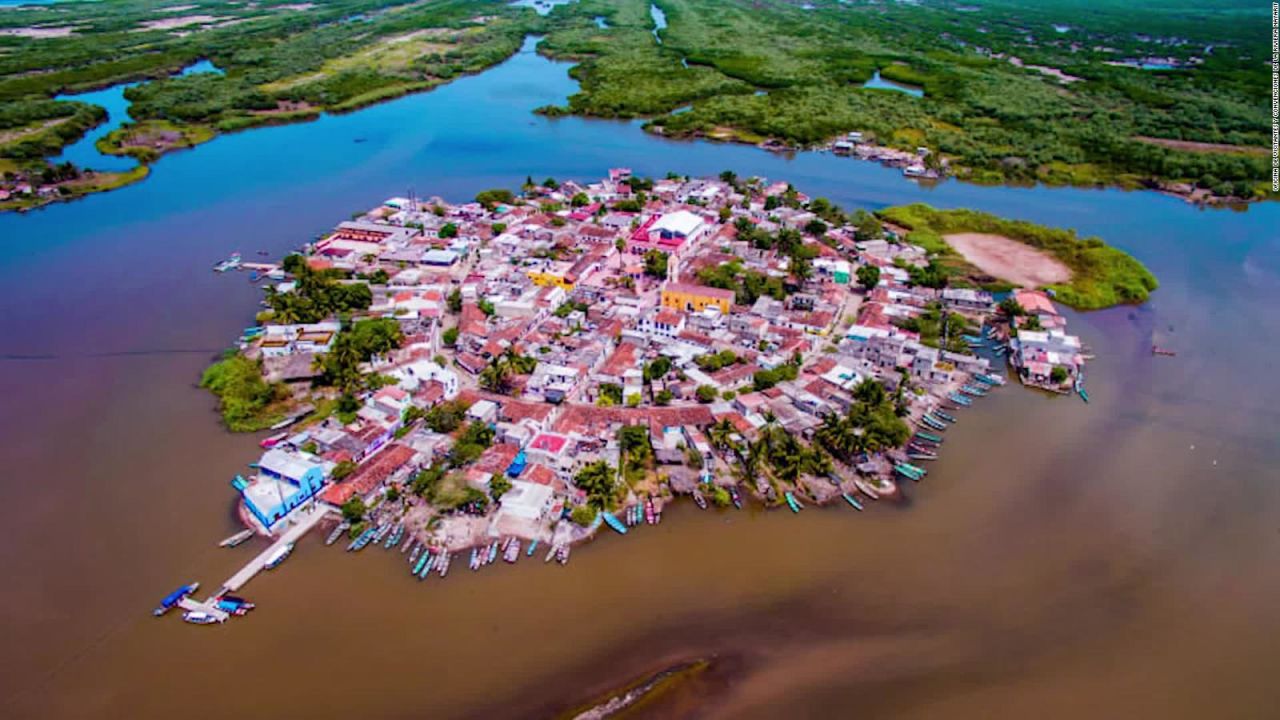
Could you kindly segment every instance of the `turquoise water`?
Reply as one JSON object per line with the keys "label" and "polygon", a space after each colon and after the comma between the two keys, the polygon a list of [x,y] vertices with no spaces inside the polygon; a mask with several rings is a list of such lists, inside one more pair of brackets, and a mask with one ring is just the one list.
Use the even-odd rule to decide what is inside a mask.
{"label": "turquoise water", "polygon": [[[80,167],[101,171],[125,171],[137,166],[137,161],[130,157],[107,155],[99,152],[96,147],[97,140],[107,135],[123,124],[132,120],[128,112],[129,102],[124,96],[127,89],[141,84],[135,82],[118,84],[104,89],[81,93],[56,95],[57,100],[74,100],[101,106],[108,111],[107,120],[91,130],[77,142],[67,146],[59,156],[49,159],[55,163],[70,162]],[[208,73],[222,75],[226,73],[207,59],[188,65],[175,75],[181,77]]]}
{"label": "turquoise water", "polygon": [[910,95],[914,97],[922,97],[924,93],[922,89],[918,87],[899,83],[882,78],[879,70],[876,70],[870,80],[864,83],[862,87],[866,88],[892,90]]}
{"label": "turquoise water", "polygon": [[610,28],[606,18],[603,16],[595,16],[594,21],[598,28],[605,29]]}

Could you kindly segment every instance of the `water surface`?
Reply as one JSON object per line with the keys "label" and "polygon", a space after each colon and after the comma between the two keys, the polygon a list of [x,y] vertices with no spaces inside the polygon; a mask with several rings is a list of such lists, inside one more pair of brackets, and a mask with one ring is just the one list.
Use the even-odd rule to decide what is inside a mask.
{"label": "water surface", "polygon": [[[526,48],[506,64],[433,91],[316,122],[236,133],[161,159],[143,184],[26,214],[0,216],[0,432],[0,521],[6,586],[0,597],[0,714],[6,718],[345,717],[376,718],[535,717],[682,658],[715,657],[715,670],[648,716],[793,717],[1268,717],[1277,703],[1280,508],[1274,339],[1280,336],[1280,211],[1274,202],[1243,212],[1205,211],[1156,194],[1042,188],[918,187],[891,169],[825,154],[776,155],[738,145],[670,141],[643,134],[638,123],[542,118],[529,111],[575,92],[564,66]],[[224,552],[213,545],[235,529],[228,479],[258,454],[254,438],[221,432],[210,398],[194,386],[201,369],[251,318],[261,294],[240,275],[210,273],[209,265],[233,251],[284,253],[361,209],[408,190],[460,201],[494,185],[515,188],[526,176],[595,179],[616,165],[655,177],[666,173],[768,175],[853,209],[916,201],[976,208],[1096,234],[1138,256],[1161,278],[1162,288],[1142,307],[1069,315],[1070,326],[1099,356],[1090,366],[1091,404],[1007,387],[964,411],[924,484],[909,487],[907,505],[786,512],[703,513],[680,504],[661,525],[580,547],[565,569],[529,562],[422,582],[411,580],[400,555],[376,549],[354,557],[307,537],[285,565],[245,588],[260,609],[221,628],[198,628],[148,615],[156,600],[182,581],[220,582],[260,545]],[[1177,358],[1152,358],[1152,341],[1179,351]]]}
{"label": "water surface", "polygon": [[922,97],[924,93],[922,88],[915,86],[905,84],[882,78],[878,68],[873,74],[872,78],[861,86],[865,88],[889,90],[900,92],[915,97]]}

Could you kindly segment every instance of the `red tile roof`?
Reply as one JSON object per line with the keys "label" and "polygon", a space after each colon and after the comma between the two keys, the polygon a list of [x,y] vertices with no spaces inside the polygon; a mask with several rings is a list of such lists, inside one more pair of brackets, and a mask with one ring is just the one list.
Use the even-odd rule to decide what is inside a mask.
{"label": "red tile roof", "polygon": [[369,493],[381,484],[392,474],[411,460],[415,454],[414,449],[398,444],[392,444],[361,465],[356,472],[345,480],[331,485],[320,494],[321,500],[336,506],[340,506],[356,494],[363,496]]}

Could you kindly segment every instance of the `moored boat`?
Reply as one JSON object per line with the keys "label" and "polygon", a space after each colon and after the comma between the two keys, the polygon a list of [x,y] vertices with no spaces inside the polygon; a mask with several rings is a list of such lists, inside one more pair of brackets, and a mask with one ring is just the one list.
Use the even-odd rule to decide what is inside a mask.
{"label": "moored boat", "polygon": [[955,416],[953,416],[941,410],[934,410],[932,414],[936,417],[946,422],[950,423],[954,423],[957,421]]}
{"label": "moored boat", "polygon": [[695,502],[699,508],[705,510],[708,506],[707,502],[705,498],[699,490],[695,489],[693,492],[693,498]]}
{"label": "moored boat", "polygon": [[230,536],[219,542],[219,546],[225,548],[233,548],[243,543],[254,536],[255,532],[249,529],[245,529]]}
{"label": "moored boat", "polygon": [[521,548],[519,540],[513,537],[509,539],[503,554],[504,561],[510,564],[514,564],[518,560]]}
{"label": "moored boat", "polygon": [[796,499],[794,495],[791,491],[786,491],[784,495],[786,502],[793,513],[799,513],[802,507],[802,506]]}
{"label": "moored boat", "polygon": [[529,545],[526,553],[526,557],[532,557],[539,543],[539,541],[536,537]]}
{"label": "moored boat", "polygon": [[625,535],[628,531],[627,527],[615,516],[611,513],[606,511],[602,511],[601,515],[605,523],[611,528],[620,534]]}
{"label": "moored boat", "polygon": [[489,547],[487,557],[486,564],[492,564],[496,559],[498,554],[499,546],[498,542],[494,541]]}
{"label": "moored boat", "polygon": [[270,570],[280,565],[292,553],[294,546],[294,542],[288,542],[271,553],[266,559],[264,565],[264,569]]}
{"label": "moored boat", "polygon": [[736,509],[742,509],[742,500],[740,492],[736,486],[730,486],[730,492],[731,500]]}
{"label": "moored boat", "polygon": [[197,624],[211,624],[221,622],[220,618],[211,613],[203,611],[188,611],[183,614],[182,619],[188,623]]}
{"label": "moored boat", "polygon": [[350,527],[350,523],[345,521],[338,523],[326,538],[324,542],[325,546],[330,546],[334,544],[344,531],[345,533]]}
{"label": "moored boat", "polygon": [[849,493],[842,493],[843,499],[858,511],[863,511],[863,506],[859,500]]}
{"label": "moored boat", "polygon": [[153,616],[161,616],[177,605],[184,598],[198,590],[200,584],[197,582],[193,582],[186,585],[181,586],[163,598],[160,603],[153,611]]}

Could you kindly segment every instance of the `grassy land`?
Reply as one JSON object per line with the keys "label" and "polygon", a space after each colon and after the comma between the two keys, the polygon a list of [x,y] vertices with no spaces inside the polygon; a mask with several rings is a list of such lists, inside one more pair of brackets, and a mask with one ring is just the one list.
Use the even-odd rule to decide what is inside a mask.
{"label": "grassy land", "polygon": [[195,124],[178,124],[165,120],[145,120],[140,122],[126,124],[98,140],[95,146],[99,152],[110,155],[125,155],[133,157],[143,163],[153,162],[164,153],[174,149],[189,148],[213,139],[216,135],[215,130],[207,125]]}
{"label": "grassy land", "polygon": [[888,208],[877,213],[881,218],[910,230],[907,240],[923,247],[945,268],[951,277],[962,280],[973,280],[982,274],[945,242],[943,235],[965,232],[987,233],[1004,236],[1049,253],[1072,271],[1072,277],[1069,283],[1050,286],[1059,301],[1078,309],[1100,309],[1120,304],[1144,302],[1159,283],[1143,264],[1125,252],[1108,246],[1099,237],[1079,238],[1074,231],[1047,227],[1023,221],[1011,220],[972,210],[938,210],[922,203]]}

